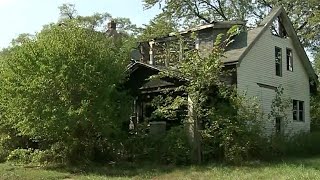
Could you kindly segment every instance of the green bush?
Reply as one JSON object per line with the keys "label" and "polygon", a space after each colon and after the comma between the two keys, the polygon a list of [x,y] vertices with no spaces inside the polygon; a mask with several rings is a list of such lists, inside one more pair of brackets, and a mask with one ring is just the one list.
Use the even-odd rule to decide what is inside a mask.
{"label": "green bush", "polygon": [[0,163],[6,161],[6,159],[10,152],[6,146],[6,143],[8,138],[3,137],[5,136],[0,136]]}
{"label": "green bush", "polygon": [[182,126],[178,126],[170,129],[167,133],[162,141],[161,148],[161,160],[166,163],[175,164],[186,164],[190,163],[191,151],[187,136],[186,131]]}
{"label": "green bush", "polygon": [[127,139],[124,146],[126,150],[125,156],[126,160],[138,162],[143,161],[148,161],[157,163],[172,164],[186,164],[190,162],[190,154],[191,150],[188,142],[186,133],[183,127],[181,126],[174,127],[167,131],[166,134],[160,137],[156,137],[148,133],[148,127],[143,125]]}
{"label": "green bush", "polygon": [[[3,134],[0,133],[0,162],[2,162],[6,161],[7,158],[11,151],[15,149],[16,145],[15,141],[16,142],[18,139],[18,138],[13,139],[11,136]],[[1,128],[0,131],[1,133]]]}
{"label": "green bush", "polygon": [[123,160],[130,161],[136,161],[134,162],[145,160],[150,160],[151,158],[149,157],[152,150],[153,141],[150,138],[148,133],[149,129],[147,125],[145,124],[139,124],[136,130],[131,131],[127,139],[124,141]]}
{"label": "green bush", "polygon": [[320,132],[318,131],[316,132],[309,132],[311,133],[304,132],[298,133],[291,136],[283,136],[275,135],[271,137],[268,141],[263,141],[265,142],[260,145],[266,148],[262,148],[258,157],[262,159],[272,159],[282,157],[302,157],[306,156],[319,155],[320,153]]}
{"label": "green bush", "polygon": [[27,164],[32,162],[32,156],[33,150],[31,149],[16,149],[12,151],[11,151],[7,158],[7,161],[9,161],[21,164]]}
{"label": "green bush", "polygon": [[299,133],[295,135],[288,139],[285,143],[286,148],[285,149],[285,154],[291,156],[303,156],[316,155],[320,154],[320,133],[318,130],[317,132],[305,133],[306,132]]}
{"label": "green bush", "polygon": [[318,92],[316,95],[311,96],[310,103],[311,108],[310,112],[311,118],[311,131],[319,131],[320,129],[320,103],[319,105],[320,96]]}
{"label": "green bush", "polygon": [[228,99],[223,99],[219,102],[214,103],[214,106],[210,109],[208,118],[203,122],[204,126],[202,131],[203,147],[203,155],[205,160],[210,161],[219,159],[230,163],[241,164],[244,160],[248,160],[253,157],[250,153],[255,151],[254,149],[258,150],[257,146],[260,139],[260,135],[262,134],[261,121],[261,115],[259,106],[255,100],[245,98],[245,96],[241,96],[234,93],[229,95]]}
{"label": "green bush", "polygon": [[[130,114],[130,96],[120,87],[126,76],[125,71],[128,62],[133,41],[130,37],[124,36],[117,41],[107,37],[103,33],[88,29],[75,22],[68,22],[63,28],[53,23],[44,27],[42,31],[31,37],[9,47],[4,52],[0,52],[0,80],[1,84],[0,93],[0,132],[12,137],[13,150],[19,148],[26,149],[31,148],[35,149],[48,150],[57,142],[62,142],[66,153],[70,161],[80,161],[85,160],[92,161],[96,152],[100,152],[108,147],[101,147],[96,144],[97,139],[107,139],[113,141],[121,141],[113,135],[122,131],[123,122],[127,121]],[[22,157],[24,151],[12,151],[13,159]]]}
{"label": "green bush", "polygon": [[5,162],[8,155],[9,155],[10,151],[6,150],[4,147],[0,146],[0,163],[3,162]]}
{"label": "green bush", "polygon": [[63,164],[67,162],[67,147],[66,147],[61,143],[56,143],[49,149],[45,150],[33,149],[31,148],[27,149],[23,149],[19,148],[11,151],[12,152],[7,153],[5,157],[7,161],[14,162],[20,164],[26,164],[33,163],[40,164],[55,163],[59,163]]}
{"label": "green bush", "polygon": [[42,150],[35,150],[31,153],[30,157],[31,155],[31,162],[33,163],[42,164],[46,164],[50,162],[52,162],[51,159],[52,155],[50,151],[48,150],[40,151]]}

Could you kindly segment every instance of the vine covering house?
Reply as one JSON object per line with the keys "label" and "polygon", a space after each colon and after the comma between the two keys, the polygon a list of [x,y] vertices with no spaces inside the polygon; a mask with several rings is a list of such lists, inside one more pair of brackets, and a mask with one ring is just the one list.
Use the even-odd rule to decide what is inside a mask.
{"label": "vine covering house", "polygon": [[[238,93],[246,93],[246,96],[253,97],[257,97],[266,120],[264,126],[267,133],[276,132],[297,132],[310,130],[310,94],[315,92],[318,78],[305,52],[285,11],[282,7],[276,7],[254,28],[247,28],[245,22],[235,21],[213,22],[215,23],[200,26],[177,34],[173,33],[163,37],[158,37],[146,42],[140,42],[138,50],[133,53],[132,62],[128,67],[129,78],[127,84],[136,98],[134,101],[134,114],[132,117],[133,126],[140,122],[148,121],[157,129],[165,129],[177,123],[177,122],[164,119],[159,121],[150,121],[150,111],[153,110],[150,104],[153,98],[166,89],[176,87],[179,81],[170,78],[166,79],[150,80],[149,77],[158,73],[168,66],[172,66],[178,61],[183,61],[183,54],[191,49],[196,48],[205,56],[213,46],[216,38],[219,34],[227,32],[232,26],[238,25],[242,32],[234,37],[234,42],[226,48],[225,55],[221,60],[224,64],[224,68],[234,70],[231,76],[225,79],[226,83],[231,85],[235,85]],[[285,127],[283,117],[276,117],[270,120],[267,117],[271,110],[272,102],[276,95],[276,90],[280,85],[283,89],[283,97],[290,99],[290,103],[285,113],[287,122]]]}

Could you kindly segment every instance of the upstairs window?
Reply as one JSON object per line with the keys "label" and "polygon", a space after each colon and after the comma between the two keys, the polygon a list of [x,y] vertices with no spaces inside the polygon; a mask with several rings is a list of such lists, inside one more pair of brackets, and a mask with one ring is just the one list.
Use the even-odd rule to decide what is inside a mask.
{"label": "upstairs window", "polygon": [[282,38],[286,38],[288,36],[283,24],[282,19],[281,17],[277,17],[272,23],[271,27],[270,25],[271,34],[275,36],[281,37]]}
{"label": "upstairs window", "polygon": [[292,50],[290,49],[286,49],[286,54],[287,68],[288,71],[293,71],[293,57]]}
{"label": "upstairs window", "polygon": [[281,48],[277,47],[275,47],[275,63],[276,75],[278,76],[282,76],[282,55]]}
{"label": "upstairs window", "polygon": [[298,121],[304,121],[304,102],[302,101],[297,100],[293,100],[293,120]]}

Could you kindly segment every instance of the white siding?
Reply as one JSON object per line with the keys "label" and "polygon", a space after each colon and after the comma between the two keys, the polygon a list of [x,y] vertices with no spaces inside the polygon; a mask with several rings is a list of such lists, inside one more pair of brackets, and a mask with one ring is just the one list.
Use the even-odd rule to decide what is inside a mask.
{"label": "white siding", "polygon": [[[272,35],[267,29],[263,34],[250,51],[244,58],[239,65],[237,69],[237,82],[238,92],[241,93],[245,92],[249,96],[255,96],[260,98],[264,115],[264,119],[266,119],[266,127],[267,133],[271,133],[274,128],[274,121],[267,121],[267,116],[271,109],[271,102],[275,95],[275,91],[264,87],[259,87],[257,83],[278,87],[280,84],[284,89],[284,97],[297,100],[304,101],[305,107],[305,121],[303,122],[293,121],[292,112],[292,105],[291,103],[287,113],[289,122],[284,132],[290,132],[292,133],[302,131],[310,131],[310,101],[309,78],[305,69],[297,54],[290,38],[285,39]],[[282,48],[282,77],[276,76],[275,73],[275,46]],[[286,48],[292,49],[293,53],[293,72],[287,70],[286,57]]]}

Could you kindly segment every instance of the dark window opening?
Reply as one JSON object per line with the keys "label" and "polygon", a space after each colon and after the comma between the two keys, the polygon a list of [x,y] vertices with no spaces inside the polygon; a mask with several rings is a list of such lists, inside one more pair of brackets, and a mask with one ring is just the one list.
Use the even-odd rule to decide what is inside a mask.
{"label": "dark window opening", "polygon": [[287,68],[288,71],[293,71],[293,57],[292,50],[290,49],[286,49]]}
{"label": "dark window opening", "polygon": [[293,100],[293,120],[298,120],[297,111],[298,107],[296,106],[298,105],[297,100]]}
{"label": "dark window opening", "polygon": [[300,101],[299,101],[299,119],[300,121],[304,121],[304,102]]}
{"label": "dark window opening", "polygon": [[293,120],[298,121],[304,121],[304,103],[303,101],[293,100]]}
{"label": "dark window opening", "polygon": [[271,28],[270,31],[271,29],[271,34],[279,37],[284,38],[288,37],[288,35],[286,31],[282,22],[282,19],[279,17],[275,19],[270,28]]}
{"label": "dark window opening", "polygon": [[279,117],[276,117],[275,122],[275,129],[277,134],[280,134],[282,130],[281,127],[281,119],[283,118]]}
{"label": "dark window opening", "polygon": [[281,48],[277,47],[275,47],[275,61],[276,75],[278,76],[282,76],[282,57]]}

